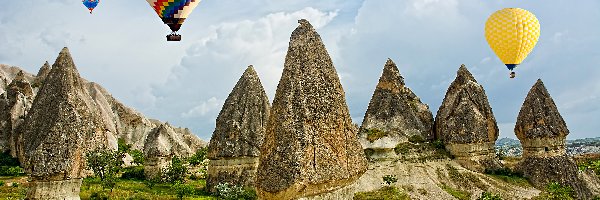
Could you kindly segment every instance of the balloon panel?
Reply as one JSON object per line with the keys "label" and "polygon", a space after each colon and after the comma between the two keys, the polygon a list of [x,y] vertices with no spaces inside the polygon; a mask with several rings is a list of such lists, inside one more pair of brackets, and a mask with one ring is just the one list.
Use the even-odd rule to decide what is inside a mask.
{"label": "balloon panel", "polygon": [[93,9],[94,8],[98,5],[99,1],[100,0],[83,0],[83,4],[89,9]]}
{"label": "balloon panel", "polygon": [[485,26],[485,36],[490,46],[499,58],[506,64],[520,64],[533,49],[539,38],[540,32],[540,27],[539,22],[533,14],[523,9],[517,8],[506,8],[493,13],[488,19]]}
{"label": "balloon panel", "polygon": [[199,4],[201,0],[146,0],[150,5],[160,17],[164,19],[167,18],[187,18],[191,13],[195,7]]}

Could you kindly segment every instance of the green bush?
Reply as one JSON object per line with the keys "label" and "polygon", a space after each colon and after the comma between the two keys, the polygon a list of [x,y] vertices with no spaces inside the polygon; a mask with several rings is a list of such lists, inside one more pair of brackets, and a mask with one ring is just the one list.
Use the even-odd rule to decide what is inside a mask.
{"label": "green bush", "polygon": [[183,197],[192,195],[194,193],[194,189],[192,186],[177,182],[172,187],[176,194],[178,199],[181,200],[183,199]]}
{"label": "green bush", "polygon": [[366,129],[367,135],[367,140],[371,142],[373,142],[388,135],[389,134],[381,130],[377,129]]}
{"label": "green bush", "polygon": [[431,144],[436,148],[439,149],[445,149],[445,145],[443,141],[440,139],[436,140]]}
{"label": "green bush", "polygon": [[144,159],[144,155],[142,151],[136,149],[129,152],[130,156],[134,157],[133,158],[133,163],[139,166],[143,165],[145,160]]}
{"label": "green bush", "polygon": [[129,153],[131,149],[132,145],[131,144],[127,144],[124,139],[120,138],[119,140],[118,138],[118,152],[125,153]]}
{"label": "green bush", "polygon": [[569,186],[564,186],[559,183],[555,182],[552,182],[547,185],[546,189],[548,194],[548,199],[553,200],[569,200],[573,199],[574,195],[574,193],[573,189]]}
{"label": "green bush", "polygon": [[382,177],[384,182],[388,185],[390,185],[397,182],[398,179],[397,179],[396,175],[386,175]]}
{"label": "green bush", "polygon": [[0,187],[4,186],[5,184],[5,182],[1,180],[0,181]]}
{"label": "green bush", "polygon": [[414,143],[423,143],[427,141],[420,135],[415,135],[417,134],[410,136],[408,139],[409,142]]}
{"label": "green bush", "polygon": [[490,192],[483,192],[479,198],[477,199],[480,200],[502,200],[502,198],[498,195],[494,194]]}
{"label": "green bush", "polygon": [[361,192],[355,193],[353,199],[356,200],[410,200],[409,196],[398,189],[392,186],[386,186],[377,190],[368,192]]}
{"label": "green bush", "polygon": [[188,160],[189,164],[195,166],[201,164],[206,158],[207,160],[206,156],[208,151],[207,147],[203,147],[199,149],[198,149],[195,154],[188,158]]}
{"label": "green bush", "polygon": [[228,183],[221,183],[215,186],[216,191],[215,196],[219,197],[225,200],[237,200],[241,199],[248,200],[254,200],[258,198],[254,189],[240,187],[242,186],[231,185]]}
{"label": "green bush", "polygon": [[7,153],[5,151],[4,153],[0,153],[0,166],[20,166],[18,159],[14,158]]}
{"label": "green bush", "polygon": [[0,176],[19,176],[24,174],[24,171],[21,167],[17,166],[0,166]]}
{"label": "green bush", "polygon": [[146,179],[144,172],[144,167],[142,166],[130,166],[132,167],[127,167],[123,169],[123,174],[121,175],[121,179],[135,180],[139,180],[142,181]]}
{"label": "green bush", "polygon": [[90,200],[107,200],[110,198],[107,195],[101,192],[93,192],[90,197]]}
{"label": "green bush", "polygon": [[93,171],[95,176],[101,179],[103,188],[107,188],[112,191],[116,184],[117,175],[120,171],[123,163],[122,159],[125,153],[121,152],[114,152],[116,151],[98,149],[86,153],[86,163],[87,167]]}
{"label": "green bush", "polygon": [[163,169],[162,176],[162,177],[164,181],[172,184],[176,184],[177,182],[181,183],[185,183],[185,178],[188,170],[186,166],[184,164],[184,160],[183,160],[176,156],[175,156],[171,159],[171,163]]}

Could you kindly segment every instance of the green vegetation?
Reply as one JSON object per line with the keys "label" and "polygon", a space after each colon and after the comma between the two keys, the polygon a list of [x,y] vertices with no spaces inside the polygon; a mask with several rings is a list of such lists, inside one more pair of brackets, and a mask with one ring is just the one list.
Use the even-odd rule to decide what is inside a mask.
{"label": "green vegetation", "polygon": [[102,197],[106,197],[110,199],[145,199],[170,200],[177,199],[181,192],[185,192],[182,197],[189,197],[195,199],[218,199],[211,196],[204,191],[205,184],[204,180],[196,181],[190,181],[186,182],[184,187],[179,187],[181,186],[174,187],[169,183],[156,183],[153,188],[146,187],[145,181],[117,179],[114,189],[110,193],[102,188],[102,182],[97,178],[86,178],[83,182],[81,189],[80,197],[85,200],[88,199],[96,199],[91,196]]}
{"label": "green vegetation", "polygon": [[0,176],[19,176],[24,175],[24,171],[20,166],[19,162],[16,158],[12,158],[8,153],[0,153]]}
{"label": "green vegetation", "polygon": [[446,167],[450,180],[456,184],[460,187],[464,189],[469,188],[473,188],[475,187],[485,191],[490,187],[484,183],[475,175],[469,172],[462,172],[464,173],[459,172],[456,168],[449,164],[447,164]]}
{"label": "green vegetation", "polygon": [[371,142],[373,142],[386,136],[389,134],[381,130],[377,129],[366,129],[367,136],[367,140]]}
{"label": "green vegetation", "polygon": [[173,185],[185,182],[185,178],[188,171],[187,167],[185,166],[184,165],[184,161],[178,157],[174,156],[171,161],[170,165],[168,165],[164,170],[163,168],[162,177],[164,182],[170,183]]}
{"label": "green vegetation", "polygon": [[444,184],[440,187],[449,194],[456,198],[460,200],[467,200],[471,199],[471,193],[457,189],[451,187]]}
{"label": "green vegetation", "polygon": [[23,186],[20,185],[22,184],[18,184],[15,182],[12,183],[12,186],[8,186],[8,184],[3,181],[0,181],[1,182],[5,184],[0,184],[0,199],[24,199],[27,191],[27,187]]}
{"label": "green vegetation", "polygon": [[414,143],[423,143],[427,141],[420,135],[415,134],[415,135],[410,136],[408,139],[409,142]]}
{"label": "green vegetation", "polygon": [[398,179],[397,179],[396,175],[386,175],[382,177],[382,178],[384,182],[385,183],[389,186],[390,185],[397,182]]}
{"label": "green vegetation", "polygon": [[501,168],[503,169],[493,170],[486,170],[485,173],[494,178],[510,184],[517,185],[523,187],[531,187],[531,185],[528,180],[524,177],[522,173],[512,171],[511,169],[507,168]]}
{"label": "green vegetation", "polygon": [[130,156],[134,157],[133,158],[133,163],[139,166],[143,165],[145,160],[144,159],[144,155],[142,151],[137,149],[129,152]]}
{"label": "green vegetation", "polygon": [[248,200],[254,200],[258,198],[256,193],[254,189],[252,188],[245,188],[240,186],[232,185],[228,184],[230,183],[221,183],[217,185],[216,184],[215,189],[216,189],[215,196],[225,200],[241,200],[239,199]]}
{"label": "green vegetation", "polygon": [[386,186],[377,190],[368,192],[359,192],[354,194],[354,200],[383,200],[381,199],[390,200],[410,200],[410,197],[405,193],[395,187],[391,186]]}
{"label": "green vegetation", "polygon": [[124,154],[119,151],[115,152],[115,151],[101,149],[97,149],[86,153],[87,167],[93,171],[95,176],[99,178],[102,182],[103,188],[112,190],[115,187],[117,176],[121,169],[123,163],[122,159]]}
{"label": "green vegetation", "polygon": [[593,170],[596,174],[596,175],[600,177],[600,160],[589,160],[589,161],[579,164],[579,169],[582,171],[584,171],[588,169]]}
{"label": "green vegetation", "polygon": [[189,158],[188,159],[189,164],[195,166],[199,165],[200,164],[207,159],[206,156],[208,152],[208,151],[207,147],[203,147],[199,149],[198,149],[196,153]]}
{"label": "green vegetation", "polygon": [[483,192],[479,198],[477,199],[480,200],[502,200],[502,198],[498,195],[494,194],[490,192]]}
{"label": "green vegetation", "polygon": [[131,167],[126,167],[122,169],[123,173],[121,175],[121,179],[134,180],[138,180],[142,181],[146,179],[144,172],[144,167],[142,166],[129,166]]}
{"label": "green vegetation", "polygon": [[394,150],[397,155],[401,155],[401,161],[418,162],[423,162],[428,161],[445,159],[452,158],[452,156],[445,148],[443,144],[437,141],[431,142],[424,142],[420,137],[411,137],[408,142],[398,144],[394,149]]}
{"label": "green vegetation", "polygon": [[564,200],[568,200],[573,199],[574,195],[574,193],[573,189],[569,186],[564,186],[559,183],[554,182],[550,182],[546,187],[546,191],[548,194],[547,198],[551,200],[557,200],[559,199]]}

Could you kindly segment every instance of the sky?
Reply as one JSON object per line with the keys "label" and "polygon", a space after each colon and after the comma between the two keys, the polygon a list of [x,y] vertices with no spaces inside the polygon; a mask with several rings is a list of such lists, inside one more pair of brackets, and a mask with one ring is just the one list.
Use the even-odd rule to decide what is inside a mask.
{"label": "sky", "polygon": [[[179,32],[182,36],[182,42],[167,42],[165,36],[170,32],[145,0],[113,1],[105,0],[90,14],[79,0],[20,0],[3,2],[0,8],[0,63],[17,66],[35,74],[45,61],[53,62],[64,45],[69,48],[82,77],[102,85],[117,99],[148,117],[166,121],[174,125],[189,128],[201,138],[208,141],[214,129],[216,118],[226,98],[248,65],[254,66],[271,101],[280,78],[291,32],[298,26],[297,20],[304,18],[310,21],[320,34],[339,74],[354,123],[360,124],[387,58],[394,60],[409,87],[427,104],[435,115],[460,65],[464,63],[485,89],[500,130],[500,137],[516,138],[513,131],[519,110],[529,90],[539,77],[543,80],[570,130],[569,139],[600,136],[600,50],[600,1],[592,0],[571,1],[563,0],[544,1],[416,0],[204,0],[188,18]],[[507,69],[488,46],[484,36],[484,24],[490,14],[506,7],[517,7],[532,11],[540,21],[541,35],[538,44],[517,70],[517,79],[509,79]]]}

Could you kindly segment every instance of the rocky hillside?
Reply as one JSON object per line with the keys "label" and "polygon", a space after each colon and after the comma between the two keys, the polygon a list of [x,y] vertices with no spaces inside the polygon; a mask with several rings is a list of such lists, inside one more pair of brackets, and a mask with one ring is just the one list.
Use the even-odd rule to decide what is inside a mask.
{"label": "rocky hillside", "polygon": [[[126,143],[131,144],[134,149],[143,150],[146,139],[149,133],[162,126],[167,126],[172,130],[186,140],[177,141],[185,144],[171,144],[174,145],[184,145],[192,152],[182,152],[186,154],[191,154],[199,147],[206,146],[206,142],[201,140],[186,128],[173,127],[167,123],[152,119],[147,118],[138,112],[126,106],[113,97],[106,89],[96,83],[81,78],[81,84],[85,91],[81,93],[86,95],[85,99],[89,99],[94,114],[98,116],[102,123],[101,129],[106,133],[106,141],[102,141],[110,148],[117,149],[117,139],[123,139]],[[31,107],[42,87],[46,78],[51,70],[50,64],[46,62],[40,69],[37,75],[30,74],[15,66],[0,64],[0,151],[5,152],[9,152],[13,157],[17,157],[23,162],[23,153],[19,153],[18,149],[22,148],[23,140],[17,131],[28,114],[32,112]]]}

